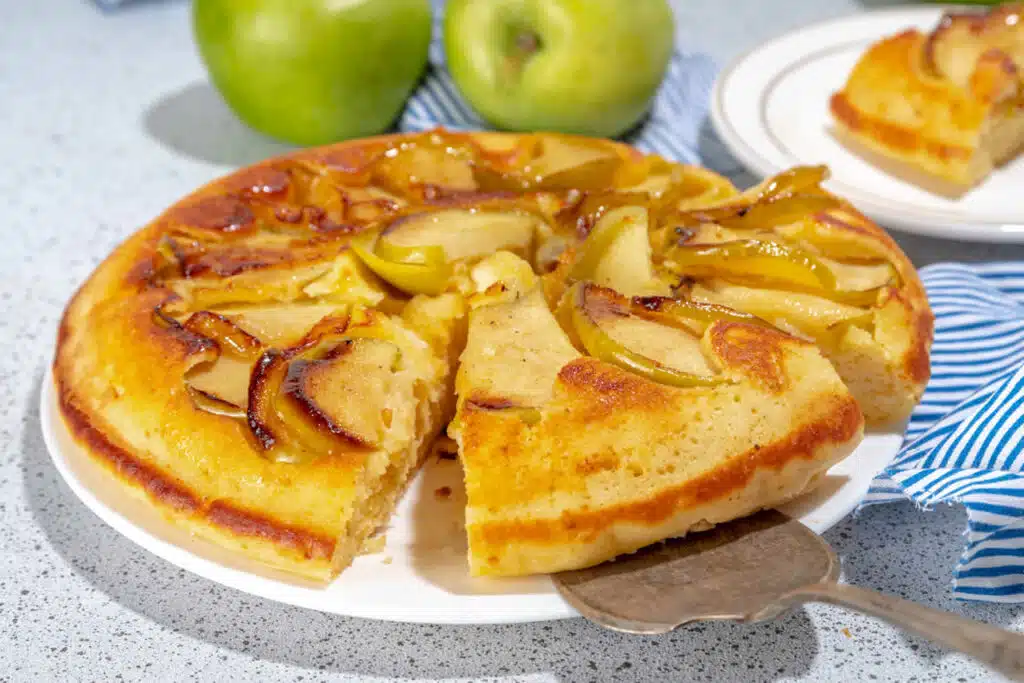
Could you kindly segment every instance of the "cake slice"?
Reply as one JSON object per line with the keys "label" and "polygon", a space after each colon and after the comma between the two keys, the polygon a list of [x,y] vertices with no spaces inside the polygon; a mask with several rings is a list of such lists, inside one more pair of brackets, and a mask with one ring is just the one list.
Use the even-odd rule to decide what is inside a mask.
{"label": "cake slice", "polygon": [[992,9],[988,14],[948,13],[931,33],[911,29],[876,43],[858,61],[842,90],[831,96],[830,109],[842,139],[869,152],[871,158],[900,175],[943,194],[958,195],[982,181],[994,169],[1017,156],[1024,147],[1024,86],[1021,79],[1024,66],[1024,28],[1019,21],[1024,5],[1015,2]]}
{"label": "cake slice", "polygon": [[449,432],[457,442],[465,471],[470,572],[476,575],[508,576],[558,571],[592,565],[656,542],[783,503],[805,491],[827,468],[851,452],[862,436],[863,419],[859,407],[831,366],[812,344],[787,335],[749,316],[707,305],[689,305],[658,296],[630,298],[593,283],[577,283],[562,300],[573,326],[568,335],[549,308],[539,287],[528,279],[489,287],[487,295],[474,303],[456,385],[460,406]]}

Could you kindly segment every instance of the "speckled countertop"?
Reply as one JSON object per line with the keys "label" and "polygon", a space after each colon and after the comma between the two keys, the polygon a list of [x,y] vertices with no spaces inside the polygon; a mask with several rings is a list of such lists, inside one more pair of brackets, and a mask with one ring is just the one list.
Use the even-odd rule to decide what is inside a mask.
{"label": "speckled countertop", "polygon": [[[187,3],[147,1],[106,16],[84,1],[14,0],[0,3],[0,192],[5,205],[0,230],[0,467],[0,681],[147,680],[270,681],[436,679],[523,681],[633,680],[833,680],[837,681],[992,680],[991,675],[959,656],[949,655],[873,620],[817,605],[763,625],[707,624],[648,639],[612,634],[579,620],[502,627],[440,627],[381,623],[324,615],[251,597],[185,573],[130,544],[89,512],[60,480],[42,444],[37,406],[58,316],[72,290],[116,243],[180,195],[229,168],[262,158],[282,149],[251,134],[232,119],[208,87],[190,42]],[[949,594],[950,571],[960,551],[964,514],[953,507],[922,514],[907,506],[873,508],[826,534],[843,558],[846,580],[997,624],[1024,629],[1020,607],[957,603]],[[860,8],[845,0],[687,0],[677,6],[680,39],[722,61],[788,27]],[[1024,258],[1024,248],[959,245],[897,237],[918,264],[947,259]]]}

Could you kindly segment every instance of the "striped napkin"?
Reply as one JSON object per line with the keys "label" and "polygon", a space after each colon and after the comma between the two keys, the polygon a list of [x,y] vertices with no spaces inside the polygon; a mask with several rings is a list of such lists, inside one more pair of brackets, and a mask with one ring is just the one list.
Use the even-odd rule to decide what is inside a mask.
{"label": "striped napkin", "polygon": [[936,264],[920,271],[937,321],[932,360],[932,377],[921,404],[913,413],[902,449],[891,464],[874,482],[863,505],[910,499],[925,509],[942,502],[963,504],[968,514],[967,546],[954,571],[954,592],[959,598],[997,602],[1024,602],[1024,263]]}

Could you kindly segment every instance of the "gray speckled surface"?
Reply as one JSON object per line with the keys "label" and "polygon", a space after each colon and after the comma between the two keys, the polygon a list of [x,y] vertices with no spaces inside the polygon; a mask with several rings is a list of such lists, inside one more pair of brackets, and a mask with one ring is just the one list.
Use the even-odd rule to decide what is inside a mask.
{"label": "gray speckled surface", "polygon": [[[146,2],[105,16],[84,2],[0,2],[0,193],[5,203],[0,256],[0,474],[0,681],[161,680],[273,681],[434,678],[516,681],[637,680],[933,680],[973,681],[993,678],[961,657],[945,654],[878,622],[816,605],[764,625],[706,624],[649,639],[607,633],[581,620],[502,627],[437,627],[380,623],[324,615],[257,599],[192,576],[138,549],[94,517],[59,479],[44,450],[38,420],[39,385],[51,351],[53,329],[65,300],[101,257],[124,236],[184,192],[232,166],[262,158],[282,148],[249,134],[226,113],[207,86],[191,46],[185,2]],[[921,514],[907,505],[872,509],[835,527],[827,536],[844,558],[846,579],[993,623],[1024,629],[1018,607],[957,603],[949,595],[950,570],[960,551],[964,515],[952,507]],[[691,0],[679,7],[680,36],[722,61],[788,26],[855,9],[840,0],[789,2]],[[1024,257],[1024,248],[966,246],[899,238],[918,263],[953,258]]]}

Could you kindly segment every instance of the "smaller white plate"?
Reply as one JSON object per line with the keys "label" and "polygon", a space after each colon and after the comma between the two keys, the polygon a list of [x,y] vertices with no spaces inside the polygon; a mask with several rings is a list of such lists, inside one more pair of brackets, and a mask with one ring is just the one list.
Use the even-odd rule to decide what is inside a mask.
{"label": "smaller white plate", "polygon": [[[459,463],[431,458],[412,484],[391,519],[383,552],[359,557],[337,579],[323,587],[267,567],[194,536],[169,521],[149,501],[125,495],[124,487],[101,465],[73,441],[59,414],[52,377],[46,376],[41,394],[41,420],[44,439],[57,469],[74,493],[101,519],[136,544],[175,565],[220,584],[275,601],[329,613],[393,621],[445,624],[483,624],[539,621],[579,616],[559,597],[547,575],[498,580],[471,577],[467,571],[464,519],[465,495]],[[852,455],[832,468],[816,490],[780,508],[818,533],[823,533],[854,509],[863,497],[874,475],[890,462],[902,441],[899,433],[869,434]],[[434,493],[446,485],[452,495],[442,500]]]}
{"label": "smaller white plate", "polygon": [[1024,184],[1024,157],[998,170],[981,185],[956,200],[933,194],[878,168],[840,144],[834,136],[828,102],[832,93],[841,89],[854,65],[870,44],[911,27],[931,31],[947,8],[931,6],[878,10],[808,26],[768,42],[740,57],[720,74],[712,93],[711,116],[716,131],[735,156],[751,171],[764,177],[798,164],[827,164],[833,172],[828,186],[883,226],[935,237],[969,241],[1024,243],[1024,203],[1018,200]]}

